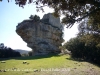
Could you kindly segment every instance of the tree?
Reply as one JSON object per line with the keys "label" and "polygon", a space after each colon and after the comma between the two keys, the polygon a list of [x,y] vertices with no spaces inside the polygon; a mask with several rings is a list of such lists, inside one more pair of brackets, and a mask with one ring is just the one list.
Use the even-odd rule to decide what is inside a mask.
{"label": "tree", "polygon": [[97,24],[94,25],[92,22],[94,21],[91,19],[87,19],[89,20],[86,20],[80,23],[78,27],[79,30],[78,37],[80,37],[82,41],[83,41],[87,44],[90,44],[92,42],[97,44],[99,48],[100,41],[99,37],[100,39],[100,24],[95,25]]}
{"label": "tree", "polygon": [[0,49],[3,49],[4,48],[4,44],[2,43],[0,43]]}
{"label": "tree", "polygon": [[79,31],[79,32],[76,38],[74,38],[70,39],[67,43],[65,43],[66,48],[72,52],[72,55],[70,56],[77,58],[82,58],[82,59],[91,61],[99,64],[100,62],[100,57],[99,59],[100,55],[100,35],[99,28],[100,30],[99,24],[95,26],[91,24],[94,24],[92,22],[94,21],[91,19],[87,19],[85,20],[80,23],[78,27]]}
{"label": "tree", "polygon": [[[79,37],[76,37],[71,39],[66,43],[65,44],[66,48],[70,51],[71,51],[72,54],[71,55],[72,58],[79,58],[79,59],[91,61],[97,64],[100,64],[100,43],[98,47],[97,46],[97,42],[96,44],[95,40],[89,40],[89,42],[86,46],[86,42],[81,40],[81,38],[84,38],[83,35],[80,39]],[[85,37],[90,37],[90,35],[87,36],[86,34]]]}
{"label": "tree", "polygon": [[0,46],[0,58],[4,58],[15,57],[21,57],[20,53],[13,50],[14,49],[9,48],[8,49],[6,45],[5,47],[3,43],[1,43]]}
{"label": "tree", "polygon": [[[63,14],[65,16],[62,20],[62,23],[66,24],[68,29],[68,27],[71,27],[75,24],[73,23],[80,22],[81,22],[83,18],[84,19],[85,17],[92,18],[93,18],[93,22],[91,23],[97,24],[95,23],[100,23],[100,18],[99,20],[100,16],[100,1],[98,0],[15,0],[15,4],[19,5],[19,7],[24,7],[27,3],[31,4],[29,3],[34,3],[36,5],[37,11],[41,10],[44,11],[43,8],[43,7],[47,6],[54,9],[55,10],[54,14],[55,16],[59,16]],[[8,1],[9,3],[9,0]]]}

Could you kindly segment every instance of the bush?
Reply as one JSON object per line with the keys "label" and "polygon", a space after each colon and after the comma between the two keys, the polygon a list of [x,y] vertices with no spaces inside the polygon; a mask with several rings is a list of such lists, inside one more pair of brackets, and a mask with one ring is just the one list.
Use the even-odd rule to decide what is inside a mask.
{"label": "bush", "polygon": [[91,61],[96,63],[100,63],[100,49],[97,48],[95,43],[93,43],[93,42],[87,45],[86,44],[85,42],[81,41],[82,40],[77,37],[75,38],[70,39],[67,43],[65,43],[66,48],[70,51],[71,51],[72,54],[70,55],[74,58],[78,58]]}
{"label": "bush", "polygon": [[36,15],[30,15],[30,17],[29,18],[35,21],[40,21],[40,17]]}
{"label": "bush", "polygon": [[[0,47],[0,58],[4,58],[15,57],[20,57],[21,56],[19,52],[17,52],[10,48],[8,48],[4,46]],[[0,43],[0,45],[1,45],[1,44]],[[4,45],[4,44],[3,43],[3,45]]]}
{"label": "bush", "polygon": [[20,53],[15,51],[10,48],[11,49],[0,49],[0,58],[4,58],[15,57],[21,57]]}

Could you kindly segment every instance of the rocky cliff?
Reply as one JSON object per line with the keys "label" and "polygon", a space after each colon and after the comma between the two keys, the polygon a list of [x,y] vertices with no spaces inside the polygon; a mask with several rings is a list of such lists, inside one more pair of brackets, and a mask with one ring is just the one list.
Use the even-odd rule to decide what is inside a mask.
{"label": "rocky cliff", "polygon": [[45,14],[41,20],[40,21],[39,17],[35,17],[37,16],[33,17],[31,16],[29,20],[25,20],[17,25],[16,30],[17,34],[26,42],[28,47],[32,48],[34,55],[46,54],[51,53],[60,52],[59,47],[63,41],[62,34],[63,34],[62,30],[62,26],[60,22],[60,18],[58,18],[54,17],[50,12],[49,14]]}

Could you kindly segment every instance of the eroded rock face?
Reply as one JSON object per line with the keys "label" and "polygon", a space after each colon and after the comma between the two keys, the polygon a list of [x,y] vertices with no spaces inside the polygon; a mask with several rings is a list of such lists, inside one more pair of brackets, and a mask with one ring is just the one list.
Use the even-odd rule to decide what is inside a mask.
{"label": "eroded rock face", "polygon": [[17,27],[16,26],[16,31],[19,36],[21,36],[22,39],[26,42],[28,47],[32,48],[34,55],[47,54],[52,52],[56,53],[54,52],[60,52],[59,47],[63,41],[62,34],[63,34],[62,31],[62,26],[60,22],[60,18],[56,18],[50,13],[45,15],[44,15],[43,19],[37,21],[29,19],[30,20],[24,20],[23,22],[19,23]]}

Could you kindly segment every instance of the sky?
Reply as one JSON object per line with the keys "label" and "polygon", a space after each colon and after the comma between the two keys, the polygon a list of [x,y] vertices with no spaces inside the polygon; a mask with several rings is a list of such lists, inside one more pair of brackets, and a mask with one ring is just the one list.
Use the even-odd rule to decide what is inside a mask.
{"label": "sky", "polygon": [[[44,12],[45,11],[43,14],[41,10],[41,12],[37,12],[36,10],[36,6],[33,4],[28,4],[23,8],[22,8],[15,4],[16,3],[12,0],[10,1],[12,2],[8,3],[7,0],[2,0],[4,1],[0,2],[0,43],[4,43],[5,46],[10,47],[13,49],[18,49],[27,50],[31,50],[31,48],[27,47],[27,43],[24,42],[21,37],[17,34],[15,30],[16,30],[16,27],[18,24],[19,23],[26,19],[28,19],[30,15],[35,15],[35,14],[39,16],[41,17],[39,18],[42,18],[44,14],[48,13],[52,13],[53,11],[54,10],[47,7],[44,8]],[[77,28],[77,24],[76,24],[70,29],[66,29],[68,28],[64,27],[64,37],[65,41],[67,41],[71,38],[75,37],[78,32]]]}

